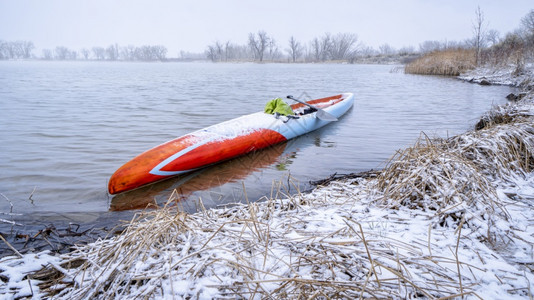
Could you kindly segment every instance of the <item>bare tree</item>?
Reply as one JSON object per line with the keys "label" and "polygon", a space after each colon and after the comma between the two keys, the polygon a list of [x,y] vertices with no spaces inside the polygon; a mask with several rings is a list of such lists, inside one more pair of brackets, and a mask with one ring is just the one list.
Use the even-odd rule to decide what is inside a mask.
{"label": "bare tree", "polygon": [[282,54],[281,54],[277,44],[274,38],[270,38],[268,42],[268,47],[267,47],[269,55],[269,59],[272,61],[276,61],[275,60],[280,58]]}
{"label": "bare tree", "polygon": [[498,31],[493,29],[492,29],[487,32],[486,37],[487,42],[491,43],[490,47],[491,46],[494,45],[498,43],[500,39],[500,35]]}
{"label": "bare tree", "polygon": [[340,33],[330,38],[330,44],[328,50],[331,59],[336,60],[352,60],[355,55],[356,55],[357,51],[357,44],[358,38],[356,34],[350,33]]}
{"label": "bare tree", "polygon": [[215,44],[215,50],[219,61],[221,61],[223,59],[224,53],[224,48],[223,44],[218,41]]}
{"label": "bare tree", "polygon": [[8,43],[4,41],[0,40],[0,60],[7,59],[8,59],[7,48]]}
{"label": "bare tree", "polygon": [[89,59],[90,51],[86,48],[82,48],[80,51],[85,60],[88,60]]}
{"label": "bare tree", "polygon": [[23,56],[22,42],[20,41],[17,41],[9,43],[9,48],[10,57],[14,59],[22,58]]}
{"label": "bare tree", "polygon": [[105,52],[107,59],[111,60],[112,61],[118,60],[119,56],[119,48],[117,44],[113,45],[113,44],[107,47],[105,51]]}
{"label": "bare tree", "polygon": [[167,52],[168,51],[166,47],[161,45],[151,46],[152,58],[154,60],[165,61]]}
{"label": "bare tree", "polygon": [[206,58],[206,57],[205,53],[187,52],[189,51],[180,50],[179,55],[180,60],[184,61],[201,60]]}
{"label": "bare tree", "polygon": [[475,63],[478,66],[480,62],[480,57],[481,51],[484,46],[485,38],[485,24],[484,15],[479,5],[475,13],[475,20],[473,24],[473,31],[474,35],[473,40],[473,44],[476,52]]}
{"label": "bare tree", "polygon": [[69,58],[69,54],[70,50],[66,47],[62,46],[57,46],[54,51],[55,55],[55,58],[59,60],[65,60]]}
{"label": "bare tree", "polygon": [[135,54],[134,56],[136,60],[147,61],[151,60],[151,53],[150,46],[144,45],[145,46],[136,47],[135,50]]}
{"label": "bare tree", "polygon": [[500,57],[499,61],[510,61],[516,65],[516,69],[515,72],[518,73],[522,72],[524,67],[525,51],[526,53],[525,41],[519,34],[509,33],[500,44],[494,47]]}
{"label": "bare tree", "polygon": [[369,58],[370,57],[377,54],[377,51],[371,47],[369,46],[362,46],[360,50],[362,56],[365,57]]}
{"label": "bare tree", "polygon": [[239,52],[239,46],[233,45],[229,40],[224,43],[217,41],[213,44],[208,46],[204,52],[207,58],[211,60],[212,62],[227,61],[230,59],[242,58],[246,58],[246,56],[242,56]]}
{"label": "bare tree", "polygon": [[391,55],[395,53],[395,49],[391,46],[388,44],[386,43],[379,46],[379,50],[380,54],[384,55],[385,56]]}
{"label": "bare tree", "polygon": [[98,60],[104,60],[105,58],[105,52],[106,52],[105,48],[101,47],[93,47],[92,50],[94,58]]}
{"label": "bare tree", "polygon": [[527,34],[534,35],[534,9],[532,9],[528,14],[521,19],[521,24],[522,28]]}
{"label": "bare tree", "polygon": [[398,54],[402,56],[406,56],[415,53],[415,48],[412,46],[406,46],[404,47],[403,47],[398,50]]}
{"label": "bare tree", "polygon": [[214,45],[209,45],[206,50],[205,52],[208,59],[209,59],[213,62],[217,62],[222,60],[224,51],[223,46],[219,41],[218,41],[213,44]]}
{"label": "bare tree", "polygon": [[311,52],[312,60],[316,62],[320,61],[321,57],[321,44],[319,39],[318,38],[314,38],[311,43],[310,48],[311,48]]}
{"label": "bare tree", "polygon": [[127,45],[129,46],[121,47],[120,51],[120,55],[121,59],[129,61],[131,61],[135,60],[135,50],[136,50],[135,46],[131,45]]}
{"label": "bare tree", "polygon": [[216,62],[219,61],[219,58],[217,54],[217,50],[215,46],[213,45],[208,45],[207,49],[205,51],[206,57],[212,61],[212,62]]}
{"label": "bare tree", "polygon": [[28,59],[32,57],[32,52],[35,47],[32,41],[14,41],[10,42],[6,41],[0,41],[0,59]]}
{"label": "bare tree", "polygon": [[255,54],[252,48],[248,45],[232,45],[230,48],[231,53],[231,57],[239,59],[243,59],[248,60],[253,59],[255,58]]}
{"label": "bare tree", "polygon": [[224,60],[226,63],[231,56],[231,53],[232,47],[231,43],[229,40],[225,42],[224,47]]}
{"label": "bare tree", "polygon": [[44,49],[42,50],[43,54],[43,59],[47,60],[51,60],[53,59],[53,55],[51,50],[49,49]]}
{"label": "bare tree", "polygon": [[253,51],[256,59],[257,58],[261,63],[263,60],[264,54],[269,44],[270,38],[265,31],[264,31],[259,30],[257,34],[257,38],[254,33],[250,33],[249,36],[249,46]]}
{"label": "bare tree", "polygon": [[292,62],[295,62],[302,56],[303,52],[303,48],[301,44],[293,37],[295,36],[291,36],[289,40],[289,48],[286,50],[289,54]]}
{"label": "bare tree", "polygon": [[326,32],[320,41],[319,48],[319,52],[320,59],[321,61],[325,61],[330,58],[329,57],[332,44],[331,38],[331,34]]}
{"label": "bare tree", "polygon": [[424,54],[429,53],[435,51],[437,51],[441,49],[441,43],[438,41],[425,41],[419,45],[419,51]]}
{"label": "bare tree", "polygon": [[31,57],[31,53],[34,48],[35,48],[33,42],[27,41],[20,41],[20,47],[22,55],[22,59],[23,58],[27,59]]}
{"label": "bare tree", "polygon": [[528,56],[532,59],[534,56],[534,9],[532,9],[526,16],[521,19],[521,28],[524,33],[522,34],[525,36],[526,46],[525,52],[527,56]]}
{"label": "bare tree", "polygon": [[6,49],[6,53],[8,57],[8,58],[12,59],[17,58],[17,52],[15,44],[12,42],[8,43],[7,42]]}
{"label": "bare tree", "polygon": [[332,38],[330,33],[325,33],[322,37],[318,38],[314,38],[310,43],[310,56],[312,57],[312,61],[318,62],[319,61],[325,61],[329,59],[331,50],[332,42]]}

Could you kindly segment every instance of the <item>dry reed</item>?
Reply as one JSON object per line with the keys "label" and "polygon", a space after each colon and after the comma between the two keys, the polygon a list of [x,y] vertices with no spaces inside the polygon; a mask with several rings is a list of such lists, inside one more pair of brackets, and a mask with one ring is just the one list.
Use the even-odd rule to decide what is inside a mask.
{"label": "dry reed", "polygon": [[473,131],[447,139],[431,139],[424,135],[414,145],[396,153],[376,181],[376,187],[383,195],[376,200],[382,205],[392,208],[404,207],[434,211],[436,215],[450,216],[463,211],[468,207],[478,207],[482,213],[497,214],[504,218],[508,217],[506,209],[496,201],[497,195],[493,181],[513,181],[512,177],[531,172],[534,167],[534,127],[527,111],[507,104],[507,108],[496,107],[482,119],[487,119],[484,129]]}
{"label": "dry reed", "polygon": [[[264,203],[253,203],[225,210],[211,211],[210,216],[200,214],[188,215],[166,208],[144,214],[130,224],[127,230],[118,237],[84,246],[64,258],[85,262],[79,267],[71,270],[56,266],[51,267],[64,274],[61,279],[55,274],[55,283],[42,285],[52,295],[73,299],[129,297],[151,298],[171,294],[192,297],[208,298],[214,295],[225,298],[327,298],[376,298],[425,296],[429,298],[457,295],[457,290],[447,274],[447,267],[435,264],[432,258],[414,260],[410,253],[422,254],[418,245],[411,245],[364,230],[360,223],[351,218],[350,214],[338,215],[342,222],[336,222],[336,228],[321,228],[322,210],[331,209],[329,201],[318,199],[311,201],[299,194],[288,199],[270,199]],[[202,281],[205,277],[219,279],[204,284],[204,290],[196,289],[192,283]],[[335,200],[342,205],[351,204],[344,194]],[[344,186],[332,182],[332,191],[342,191]],[[425,275],[413,275],[413,268],[422,270]],[[433,282],[424,282],[427,276],[434,278]]]}
{"label": "dry reed", "polygon": [[[496,189],[496,183],[509,181],[531,170],[534,146],[532,120],[524,117],[444,140],[432,140],[425,136],[412,147],[398,152],[378,177],[348,179],[344,181],[332,181],[308,194],[289,195],[289,188],[280,182],[273,185],[272,196],[260,203],[251,203],[224,209],[207,210],[191,215],[178,212],[175,205],[138,215],[121,235],[80,247],[75,251],[62,257],[62,261],[77,262],[77,266],[70,268],[66,264],[50,266],[54,278],[41,285],[42,289],[59,298],[77,299],[98,298],[229,298],[269,299],[334,298],[432,298],[481,297],[480,283],[497,279],[508,288],[506,295],[532,295],[529,282],[534,280],[534,276],[518,269],[502,270],[491,266],[502,264],[501,257],[495,253],[500,241],[509,248],[515,244],[514,255],[525,252],[525,258],[534,245],[526,233],[507,223],[512,209],[519,211],[530,204],[518,200],[505,206]],[[497,236],[503,232],[507,232],[507,240]],[[496,228],[490,227],[499,220],[503,222]]]}
{"label": "dry reed", "polygon": [[396,208],[403,206],[413,209],[433,210],[438,214],[444,211],[448,211],[452,207],[457,207],[462,203],[469,205],[479,201],[491,206],[491,199],[496,195],[491,185],[479,172],[475,165],[460,154],[451,150],[443,140],[431,140],[426,136],[417,142],[414,146],[398,152],[391,160],[379,177],[377,183],[377,189],[383,193],[380,202],[390,208]]}
{"label": "dry reed", "polygon": [[459,76],[464,71],[472,69],[476,66],[475,61],[475,54],[474,50],[460,49],[448,49],[450,50],[437,51],[426,54],[411,62],[405,66],[405,73],[409,74],[432,75]]}

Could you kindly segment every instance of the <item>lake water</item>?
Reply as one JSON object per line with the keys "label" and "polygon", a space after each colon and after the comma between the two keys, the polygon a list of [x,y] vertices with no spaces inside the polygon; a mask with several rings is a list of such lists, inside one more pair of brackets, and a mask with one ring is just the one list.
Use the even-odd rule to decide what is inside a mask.
{"label": "lake water", "polygon": [[[413,144],[423,131],[431,137],[453,135],[471,129],[481,115],[493,105],[505,102],[504,96],[513,91],[510,87],[476,85],[450,78],[409,75],[391,71],[395,66],[327,64],[254,64],[58,62],[0,62],[0,218],[8,219],[7,212],[21,213],[20,218],[97,218],[104,214],[111,219],[126,214],[113,211],[143,207],[152,202],[163,204],[175,189],[182,200],[177,205],[188,211],[195,211],[199,198],[207,208],[235,202],[253,201],[272,193],[273,181],[287,182],[289,175],[305,190],[309,181],[324,178],[336,172],[340,174],[380,168],[396,150]],[[317,98],[337,94],[343,92],[355,93],[355,105],[340,121],[281,145],[113,198],[107,194],[107,182],[111,174],[124,163],[138,154],[159,144],[198,129],[236,117],[261,110],[269,99],[289,95]]]}

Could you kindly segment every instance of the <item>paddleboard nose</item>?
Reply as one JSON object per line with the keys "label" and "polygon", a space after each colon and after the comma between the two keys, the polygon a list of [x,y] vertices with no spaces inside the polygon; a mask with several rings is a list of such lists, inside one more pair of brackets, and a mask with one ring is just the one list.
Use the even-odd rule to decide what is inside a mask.
{"label": "paddleboard nose", "polygon": [[134,189],[144,185],[148,183],[158,181],[165,178],[164,176],[160,176],[154,175],[149,173],[151,167],[145,164],[143,164],[142,157],[137,157],[124,165],[117,170],[110,178],[108,185],[108,192],[113,195],[116,194]]}

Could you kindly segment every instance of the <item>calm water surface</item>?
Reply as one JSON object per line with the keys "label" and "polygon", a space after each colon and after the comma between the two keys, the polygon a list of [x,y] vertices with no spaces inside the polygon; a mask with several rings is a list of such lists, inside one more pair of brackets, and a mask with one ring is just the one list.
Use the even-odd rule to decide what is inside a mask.
{"label": "calm water surface", "polygon": [[[448,78],[408,75],[392,72],[392,66],[374,65],[304,64],[125,63],[78,62],[0,62],[0,213],[12,211],[29,215],[94,215],[127,208],[145,207],[149,202],[164,203],[175,189],[182,200],[179,205],[188,211],[194,211],[200,198],[208,208],[231,202],[244,202],[243,185],[250,202],[269,194],[274,181],[285,181],[290,174],[305,189],[308,181],[323,178],[335,173],[350,173],[383,167],[386,160],[398,149],[413,144],[421,133],[444,137],[470,130],[481,114],[495,104],[505,103],[504,97],[513,89],[500,86],[480,86]],[[322,129],[278,146],[114,198],[107,194],[107,179],[118,167],[141,152],[186,133],[236,117],[261,110],[270,98],[306,94],[314,98],[332,95],[341,92],[354,92],[356,105],[341,120]]]}

